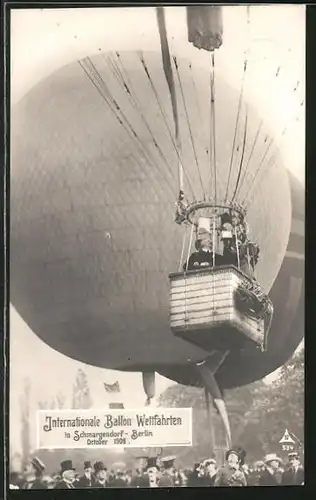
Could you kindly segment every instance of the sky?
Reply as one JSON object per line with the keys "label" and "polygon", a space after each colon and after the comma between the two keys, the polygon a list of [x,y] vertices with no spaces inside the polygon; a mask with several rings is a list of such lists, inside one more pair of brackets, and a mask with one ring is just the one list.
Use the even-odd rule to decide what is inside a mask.
{"label": "sky", "polygon": [[[305,105],[299,106],[305,98],[305,7],[292,5],[250,7],[250,28],[247,26],[246,7],[224,7],[224,43],[218,55],[219,68],[234,87],[241,84],[240,64],[244,51],[249,48],[249,40],[252,40],[250,53],[251,69],[246,92],[277,136],[286,127],[290,128],[281,145],[283,159],[294,174],[304,183],[305,139],[304,119]],[[95,54],[99,48],[110,50],[140,50],[160,50],[154,8],[129,8],[124,9],[47,9],[17,10],[12,12],[11,65],[11,98],[13,106],[36,84],[59,68],[73,61],[77,58]],[[79,368],[83,368],[88,377],[94,408],[100,408],[107,404],[103,382],[112,383],[119,381],[122,390],[120,397],[127,407],[141,407],[144,403],[141,375],[106,370],[88,366],[70,359],[47,346],[29,329],[12,306],[10,310],[11,334],[10,352],[11,360],[10,372],[12,392],[11,397],[11,447],[19,449],[19,430],[20,426],[19,401],[24,379],[28,377],[31,382],[32,414],[35,410],[39,400],[51,400],[58,392],[62,392],[70,402],[73,381]],[[185,9],[181,7],[168,7],[166,14],[167,26],[171,48],[175,52],[193,54],[203,64],[205,55],[190,46],[186,40]],[[158,375],[156,386],[157,396],[173,383]],[[281,65],[280,77],[276,83],[275,70]],[[277,376],[272,373],[266,380],[271,381]],[[292,91],[297,85],[297,92]]]}

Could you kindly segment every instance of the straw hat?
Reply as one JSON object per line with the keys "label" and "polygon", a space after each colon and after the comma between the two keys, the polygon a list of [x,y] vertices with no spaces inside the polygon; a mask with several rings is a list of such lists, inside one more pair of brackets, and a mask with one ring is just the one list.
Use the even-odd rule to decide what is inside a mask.
{"label": "straw hat", "polygon": [[267,464],[273,461],[276,461],[280,463],[281,464],[283,462],[281,458],[276,455],[278,454],[272,453],[271,454],[267,454],[265,457],[264,462]]}

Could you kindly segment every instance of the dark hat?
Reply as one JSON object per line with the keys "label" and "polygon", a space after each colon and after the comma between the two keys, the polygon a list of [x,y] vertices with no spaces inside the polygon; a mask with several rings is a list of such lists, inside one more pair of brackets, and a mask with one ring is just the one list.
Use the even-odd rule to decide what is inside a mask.
{"label": "dark hat", "polygon": [[91,462],[89,461],[85,461],[84,464],[84,469],[92,468]]}
{"label": "dark hat", "polygon": [[72,460],[66,460],[62,462],[61,463],[61,473],[65,472],[66,471],[71,470],[75,471],[76,469],[73,467]]}
{"label": "dark hat", "polygon": [[176,457],[174,456],[169,456],[165,457],[162,457],[160,460],[165,468],[169,468],[173,466],[174,462],[176,459]]}
{"label": "dark hat", "polygon": [[216,464],[216,459],[214,458],[209,458],[205,460],[204,460],[202,464],[205,468],[206,467],[211,464],[217,465]]}
{"label": "dark hat", "polygon": [[147,459],[147,463],[146,470],[147,470],[151,468],[157,468],[155,469],[159,470],[159,466],[157,464],[157,457],[150,457]]}
{"label": "dark hat", "polygon": [[225,456],[226,460],[227,460],[230,454],[236,454],[242,466],[244,464],[246,455],[246,451],[244,450],[240,447],[236,447],[227,451]]}
{"label": "dark hat", "polygon": [[199,250],[201,247],[202,241],[201,239],[197,239],[195,242],[195,246],[196,250]]}
{"label": "dark hat", "polygon": [[34,457],[31,461],[31,463],[35,470],[39,472],[43,472],[44,471],[46,467],[44,463],[37,457]]}
{"label": "dark hat", "polygon": [[106,471],[107,471],[107,468],[105,467],[103,462],[99,461],[97,461],[94,465],[94,469],[96,473],[103,470]]}
{"label": "dark hat", "polygon": [[222,224],[227,223],[233,224],[232,223],[232,215],[229,213],[226,212],[224,213],[220,216],[221,218],[221,222]]}
{"label": "dark hat", "polygon": [[299,453],[294,451],[289,453],[288,452],[288,457],[291,458],[299,458]]}

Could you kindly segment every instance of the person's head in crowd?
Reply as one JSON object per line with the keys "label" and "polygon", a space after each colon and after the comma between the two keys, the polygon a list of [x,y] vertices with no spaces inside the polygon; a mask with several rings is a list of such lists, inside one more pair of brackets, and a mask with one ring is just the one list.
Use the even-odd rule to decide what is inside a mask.
{"label": "person's head in crowd", "polygon": [[261,461],[257,461],[255,465],[255,470],[258,474],[258,472],[262,472],[265,468],[265,464],[264,462],[260,460]]}
{"label": "person's head in crowd", "polygon": [[265,458],[265,466],[273,472],[277,472],[282,464],[282,460],[274,453],[270,454],[267,454]]}
{"label": "person's head in crowd", "polygon": [[175,470],[174,463],[176,459],[176,457],[174,456],[168,456],[160,459],[162,466],[164,471],[168,471],[171,475],[174,475],[175,474]]}
{"label": "person's head in crowd", "polygon": [[204,465],[205,474],[211,477],[215,474],[217,470],[216,461],[214,458],[210,458],[206,460],[205,460],[203,465]]}
{"label": "person's head in crowd", "polygon": [[200,471],[200,465],[202,464],[198,463],[195,463],[193,469],[193,473],[197,475],[199,475]]}
{"label": "person's head in crowd", "polygon": [[248,475],[250,471],[249,472],[249,468],[247,464],[243,464],[242,467],[243,472],[247,475]]}
{"label": "person's head in crowd", "polygon": [[107,470],[103,463],[104,462],[99,461],[94,464],[94,470],[95,476],[98,482],[99,482],[102,484],[106,482],[107,478]]}
{"label": "person's head in crowd", "polygon": [[157,463],[157,458],[155,457],[151,457],[149,458],[148,458],[146,470],[147,474],[149,478],[150,482],[154,482],[157,480],[160,468],[159,467]]}
{"label": "person's head in crowd", "polygon": [[35,457],[31,460],[31,464],[35,477],[42,477],[44,473],[46,467],[44,463],[37,457]]}
{"label": "person's head in crowd", "polygon": [[35,475],[34,474],[34,468],[31,462],[28,462],[24,467],[22,472],[24,477],[25,477],[26,481],[30,480],[34,480]]}
{"label": "person's head in crowd", "polygon": [[42,481],[44,485],[45,485],[47,489],[54,489],[56,483],[53,478],[47,475],[45,476],[43,476]]}
{"label": "person's head in crowd", "polygon": [[66,460],[61,463],[61,473],[62,479],[67,483],[72,484],[75,482],[76,476],[76,472],[75,474],[76,469],[74,468],[71,460]]}
{"label": "person's head in crowd", "polygon": [[292,452],[288,454],[288,458],[290,465],[293,469],[297,469],[300,465],[299,455],[298,452]]}
{"label": "person's head in crowd", "polygon": [[92,466],[90,461],[85,461],[84,464],[84,475],[89,479],[91,479],[92,473]]}
{"label": "person's head in crowd", "polygon": [[229,468],[236,469],[237,469],[243,466],[246,454],[246,453],[242,448],[238,447],[237,447],[227,451],[226,456],[226,462]]}
{"label": "person's head in crowd", "polygon": [[137,470],[138,468],[139,472],[138,474],[141,475],[143,474],[147,466],[148,460],[148,456],[139,456],[138,458],[137,456],[138,465]]}

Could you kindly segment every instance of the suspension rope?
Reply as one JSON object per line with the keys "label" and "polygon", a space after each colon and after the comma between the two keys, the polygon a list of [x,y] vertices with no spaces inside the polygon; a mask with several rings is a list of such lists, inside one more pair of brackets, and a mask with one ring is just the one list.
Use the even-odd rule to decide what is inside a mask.
{"label": "suspension rope", "polygon": [[238,268],[240,271],[240,258],[239,247],[239,243],[237,233],[237,227],[235,224],[234,229],[234,231],[236,244],[237,260]]}
{"label": "suspension rope", "polygon": [[[79,59],[78,63],[83,70],[85,74],[96,89],[105,103],[118,121],[123,127],[133,142],[137,145],[141,152],[152,165],[155,166],[150,157],[148,159],[148,155],[144,154],[140,146],[134,139],[134,135],[135,133],[137,138],[136,132],[133,133],[126,125],[122,120],[117,114],[111,105],[111,104],[104,95],[102,91],[93,78],[89,73],[89,72],[84,65]],[[171,189],[170,185],[162,175],[158,167],[158,171],[163,181],[167,183],[169,189]],[[153,185],[153,189],[154,189],[159,198],[159,194]],[[148,171],[144,172],[148,176]],[[173,191],[172,194],[173,196]]]}
{"label": "suspension rope", "polygon": [[249,165],[253,155],[260,133],[261,129],[263,125],[263,120],[261,120],[258,127],[250,153],[250,154],[245,167],[238,190],[237,189],[236,196],[241,191],[248,169]]}
{"label": "suspension rope", "polygon": [[143,57],[141,51],[139,55],[141,63],[149,81],[157,102],[159,108],[172,143],[187,180],[190,189],[195,202],[196,198],[189,177],[184,166],[176,143],[173,137],[173,135],[170,129],[167,118],[165,113],[160,99],[154,84],[150,75],[149,70]]}
{"label": "suspension rope", "polygon": [[231,202],[232,201],[233,202],[235,198],[239,183],[243,164],[245,149],[247,138],[248,118],[248,106],[247,104],[246,109],[245,123],[243,141],[241,158],[240,161],[239,169],[238,173],[235,187]]}
{"label": "suspension rope", "polygon": [[[216,264],[216,254],[215,250],[216,244],[216,214],[214,214],[213,219],[213,225],[212,244],[213,248],[212,249],[212,267],[214,270],[214,268]],[[212,277],[213,281],[213,313],[215,310],[215,294],[216,296],[215,278],[214,273]]]}
{"label": "suspension rope", "polygon": [[[167,185],[173,196],[175,195],[169,183],[166,178],[162,175],[161,170],[155,159],[152,156],[146,145],[145,145],[136,132],[126,116],[114,98],[113,98],[109,89],[93,63],[89,57],[87,59],[92,67],[102,85],[102,87],[107,94],[109,100],[112,101],[116,111],[120,112],[122,116],[126,123],[125,125],[121,119],[120,122],[129,133],[133,136],[132,138],[139,147],[140,151],[144,154],[147,160],[154,166],[155,166],[161,178]],[[110,106],[109,102],[107,101],[108,105]]]}
{"label": "suspension rope", "polygon": [[[261,170],[263,164],[269,150],[274,141],[272,138],[271,138],[269,143],[265,151],[257,169],[255,174],[249,187],[242,202],[242,206],[244,204],[247,198],[249,193],[253,186],[260,170]],[[267,142],[268,137],[267,136],[265,142]]]}
{"label": "suspension rope", "polygon": [[180,259],[179,266],[179,272],[181,272],[183,264],[183,260],[185,247],[187,236],[187,230],[188,226],[186,224],[185,227],[184,234],[183,236],[182,247]]}
{"label": "suspension rope", "polygon": [[[276,164],[279,156],[280,155],[280,151],[278,150],[273,154],[267,162],[265,169],[262,169],[259,176],[258,175],[257,185],[259,184],[263,174],[268,175],[272,169]],[[247,206],[250,206],[256,193],[256,192],[255,188],[251,196],[252,197],[248,198]]]}
{"label": "suspension rope", "polygon": [[188,127],[192,146],[194,156],[196,165],[198,171],[199,179],[201,184],[204,201],[206,198],[205,192],[204,190],[202,178],[197,155],[195,146],[194,139],[190,123],[190,119],[188,113],[187,107],[182,84],[179,71],[179,67],[175,56],[173,56],[173,59],[179,84],[181,94],[183,103]]}
{"label": "suspension rope", "polygon": [[[203,122],[201,108],[199,101],[197,88],[196,85],[194,76],[192,68],[192,64],[190,61],[189,66],[189,67],[192,79],[192,83],[194,92],[194,95],[198,112],[199,118],[201,125]],[[206,146],[205,150],[207,155],[209,155],[209,150]]]}
{"label": "suspension rope", "polygon": [[187,276],[188,266],[190,254],[192,243],[194,228],[194,224],[192,224],[191,227],[189,243],[187,256],[186,265],[184,276],[185,280],[185,322],[186,324],[188,320],[187,315]]}
{"label": "suspension rope", "polygon": [[242,80],[240,93],[238,107],[236,121],[234,133],[232,149],[231,158],[230,162],[228,179],[226,191],[225,196],[225,203],[227,200],[229,187],[232,170],[236,140],[239,121],[240,114],[243,95],[244,88],[244,84],[247,67],[247,59],[245,59]]}
{"label": "suspension rope", "polygon": [[214,197],[215,205],[217,202],[217,169],[216,146],[216,128],[215,105],[215,55],[213,50],[211,53],[211,79],[210,83],[211,87],[211,111],[210,109],[211,117],[210,123],[212,132],[210,140],[210,146],[212,153],[213,158],[214,178]]}
{"label": "suspension rope", "polygon": [[[127,93],[134,107],[138,112],[146,127],[152,139],[154,144],[167,167],[172,177],[173,177],[173,173],[169,163],[164,154],[161,148],[156,140],[154,135],[143,112],[142,111],[141,106],[137,98],[127,71],[121,58],[120,53],[116,52],[117,57],[122,67],[122,71],[124,72],[127,83],[125,82],[123,74],[120,71],[119,67],[116,68],[117,72],[117,78],[122,84],[124,89]],[[114,68],[116,66],[112,63]],[[108,62],[111,62],[110,58]]]}
{"label": "suspension rope", "polygon": [[[260,178],[262,177],[262,173],[265,172],[271,171],[271,170],[276,164],[277,160],[278,160],[281,153],[280,149],[278,147],[270,157],[268,161],[267,159],[266,165],[266,169],[262,169],[260,164],[256,173],[255,177],[258,176],[258,175],[260,171]],[[285,127],[282,132],[282,136],[283,138],[288,131],[288,127]],[[255,193],[254,192],[248,202],[248,205],[250,205],[253,199]],[[267,153],[271,146],[273,142],[273,140],[271,140],[271,142],[268,147],[266,153]],[[300,107],[303,106],[304,102],[303,100],[300,104]],[[261,165],[264,160],[264,157],[261,161]],[[251,186],[250,185],[248,192],[250,191]],[[253,184],[255,179],[254,178],[252,183]],[[247,196],[246,196],[244,200],[245,202]]]}

